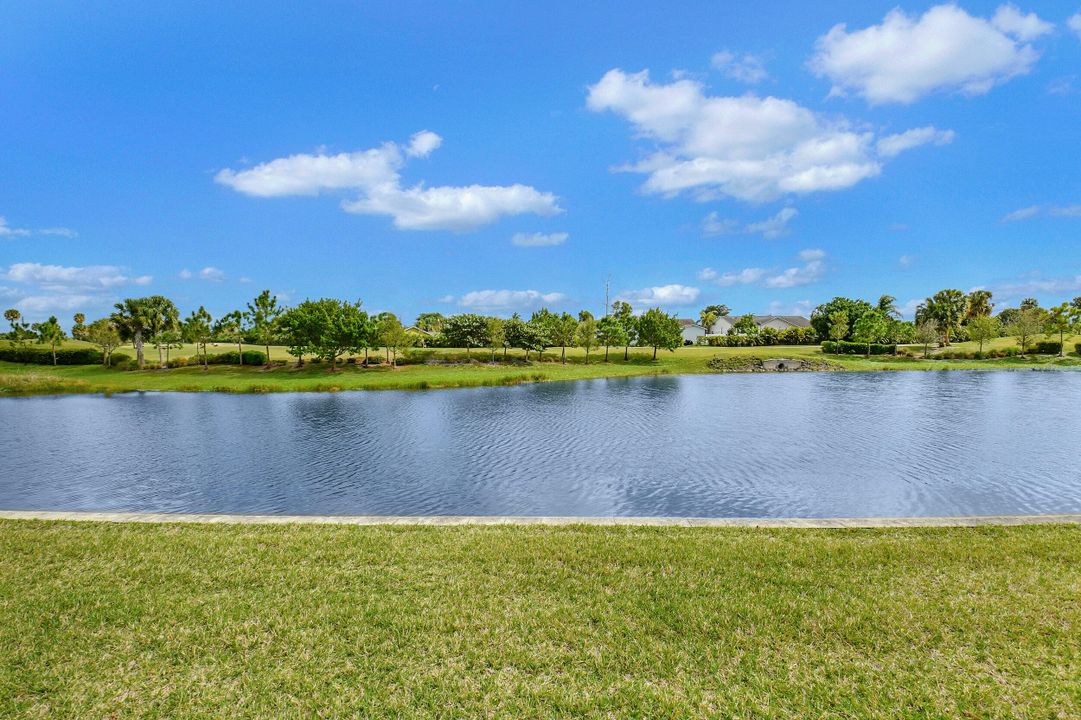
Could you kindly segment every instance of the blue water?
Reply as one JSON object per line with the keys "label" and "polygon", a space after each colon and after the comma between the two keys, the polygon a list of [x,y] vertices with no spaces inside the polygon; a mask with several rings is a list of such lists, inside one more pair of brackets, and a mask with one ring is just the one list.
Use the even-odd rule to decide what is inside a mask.
{"label": "blue water", "polygon": [[948,372],[723,375],[619,379],[441,391],[238,395],[161,393],[0,399],[0,509],[21,509],[313,514],[408,514],[760,517],[890,516],[1081,512],[1081,372]]}

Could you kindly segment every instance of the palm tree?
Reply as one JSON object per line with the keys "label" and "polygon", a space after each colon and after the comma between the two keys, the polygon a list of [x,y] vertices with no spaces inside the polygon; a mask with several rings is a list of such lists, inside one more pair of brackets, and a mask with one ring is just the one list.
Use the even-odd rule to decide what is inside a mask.
{"label": "palm tree", "polygon": [[[147,327],[150,337],[156,338],[163,333],[176,330],[179,326],[179,311],[172,301],[160,295],[155,295],[145,299]],[[158,347],[159,357],[159,364],[161,368],[166,368],[166,361],[163,350],[163,346],[159,343]]]}
{"label": "palm tree", "polygon": [[888,318],[892,318],[901,319],[901,314],[896,304],[896,297],[888,295],[881,295],[877,304],[877,310],[884,316]]}
{"label": "palm tree", "polygon": [[718,316],[715,312],[705,309],[700,312],[699,319],[699,324],[706,332],[706,334],[711,334],[713,326],[716,323]]}
{"label": "palm tree", "polygon": [[122,339],[132,341],[136,349],[137,365],[141,370],[144,366],[144,335],[147,330],[147,315],[146,298],[129,298],[114,305],[116,311],[109,316],[120,333]]}
{"label": "palm tree", "polygon": [[948,346],[950,343],[952,331],[960,325],[961,321],[965,316],[967,302],[965,294],[961,290],[951,289],[946,289],[940,291],[919,305],[916,312],[916,319],[917,323],[932,319],[937,322],[943,338],[943,345]]}
{"label": "palm tree", "polygon": [[992,297],[992,292],[987,290],[980,289],[969,292],[966,299],[967,307],[965,318],[966,322],[976,318],[990,316],[994,305],[990,302]]}

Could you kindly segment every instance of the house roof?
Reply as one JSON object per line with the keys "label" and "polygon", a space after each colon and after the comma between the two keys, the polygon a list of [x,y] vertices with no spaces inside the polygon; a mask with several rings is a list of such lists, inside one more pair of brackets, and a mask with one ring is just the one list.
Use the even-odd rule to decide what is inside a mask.
{"label": "house roof", "polygon": [[684,328],[689,327],[701,327],[697,321],[690,319],[679,319],[680,326]]}
{"label": "house roof", "polygon": [[754,315],[754,321],[760,326],[772,320],[778,319],[795,327],[805,328],[811,326],[810,321],[806,318],[802,316],[790,315]]}

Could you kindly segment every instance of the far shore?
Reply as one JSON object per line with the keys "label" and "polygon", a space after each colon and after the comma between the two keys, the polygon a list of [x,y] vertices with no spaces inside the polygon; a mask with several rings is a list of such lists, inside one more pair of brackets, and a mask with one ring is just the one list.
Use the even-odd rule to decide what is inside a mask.
{"label": "far shore", "polygon": [[[580,348],[567,348],[566,363],[560,361],[560,348],[549,349],[540,359],[534,352],[527,361],[520,351],[505,355],[482,349],[441,349],[427,352],[422,358],[399,358],[396,368],[379,352],[369,353],[370,366],[363,366],[364,358],[343,358],[336,368],[308,359],[302,368],[290,362],[284,348],[271,346],[272,367],[221,365],[157,368],[157,353],[148,353],[146,370],[108,368],[96,365],[53,366],[0,362],[0,396],[107,394],[140,391],[248,393],[294,392],[329,392],[351,390],[417,390],[516,385],[540,382],[645,376],[771,371],[777,359],[793,360],[782,370],[864,372],[910,370],[1081,370],[1081,356],[1074,352],[1061,357],[1050,355],[980,359],[942,359],[922,357],[922,348],[904,348],[904,354],[873,356],[824,354],[819,346],[779,346],[744,348],[688,346],[669,352],[661,351],[653,361],[650,348],[610,348],[606,362],[603,349],[587,358]],[[971,352],[977,349],[971,342],[953,346],[950,350]],[[993,347],[1006,347],[1009,339],[1000,339]],[[183,349],[173,353],[173,357],[186,357]]]}

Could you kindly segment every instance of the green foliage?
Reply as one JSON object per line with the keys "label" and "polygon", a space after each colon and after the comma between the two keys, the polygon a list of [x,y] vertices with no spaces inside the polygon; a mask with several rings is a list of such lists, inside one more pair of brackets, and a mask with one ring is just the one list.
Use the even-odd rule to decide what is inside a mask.
{"label": "green foliage", "polygon": [[59,348],[55,350],[55,364],[53,357],[53,351],[47,348],[29,347],[14,349],[16,348],[0,346],[0,360],[11,362],[17,362],[42,365],[95,365],[103,363],[103,352],[93,348]]}
{"label": "green foliage", "polygon": [[608,348],[614,346],[626,346],[629,342],[628,334],[620,320],[613,316],[607,316],[598,321],[597,332],[598,342],[605,346],[605,361],[608,361]]}
{"label": "green foliage", "polygon": [[72,327],[71,334],[72,338],[78,340],[85,340],[85,337],[87,328],[85,324],[86,316],[82,313],[76,313],[73,317],[74,323]]}
{"label": "green foliage", "polygon": [[66,337],[66,336],[56,317],[51,315],[46,322],[37,323],[32,326],[33,331],[37,336],[38,341],[44,344],[48,344],[53,357],[53,364],[56,365],[56,348]]}
{"label": "green foliage", "polygon": [[1031,351],[1033,354],[1056,355],[1061,355],[1063,347],[1062,343],[1058,341],[1039,341],[1033,343],[1031,347]]}
{"label": "green foliage", "polygon": [[506,353],[507,343],[503,320],[496,317],[490,317],[486,319],[487,329],[487,345],[491,352],[494,361],[496,351],[503,349]]}
{"label": "green foliage", "polygon": [[993,292],[981,289],[970,292],[966,297],[966,309],[965,316],[966,324],[970,324],[973,319],[984,317],[990,317],[993,310],[992,293]]}
{"label": "green foliage", "polygon": [[852,329],[853,341],[866,345],[868,349],[866,354],[870,356],[870,345],[880,343],[885,339],[889,329],[889,320],[880,310],[876,309],[861,316]]}
{"label": "green foliage", "polygon": [[378,326],[378,343],[387,349],[391,356],[391,365],[397,367],[398,352],[414,346],[418,340],[414,334],[407,331],[396,316],[392,313],[384,313],[379,316]]}
{"label": "green foliage", "polygon": [[638,340],[640,344],[653,347],[653,358],[655,361],[658,347],[671,351],[682,345],[681,326],[676,316],[665,313],[659,308],[653,308],[648,310],[639,317],[637,323]]}
{"label": "green foliage", "polygon": [[598,332],[598,322],[590,315],[589,317],[580,321],[577,327],[574,340],[576,345],[584,349],[586,354],[586,361],[588,364],[590,352],[598,345],[597,330]]}
{"label": "green foliage", "polygon": [[984,344],[989,341],[1000,336],[1002,329],[999,320],[987,314],[980,314],[972,317],[967,322],[966,327],[969,337],[973,341],[979,343],[979,350],[982,354]]}
{"label": "green foliage", "polygon": [[831,317],[834,313],[841,312],[845,314],[848,325],[845,336],[839,339],[848,339],[852,328],[862,315],[875,309],[866,301],[837,296],[828,302],[818,306],[812,313],[810,322],[819,337],[835,339],[830,334]]}
{"label": "green foliage", "polygon": [[337,366],[337,360],[347,352],[359,352],[374,345],[377,329],[365,311],[361,310],[361,302],[353,303],[335,299],[324,298],[316,301],[306,300],[283,314],[279,320],[291,354],[300,359],[305,354],[313,354],[319,359],[329,361],[334,370]]}
{"label": "green foliage", "polygon": [[817,345],[819,341],[817,334],[813,328],[805,328],[793,327],[781,330],[769,327],[764,327],[756,335],[732,335],[700,337],[697,344],[715,347],[756,347],[786,345]]}
{"label": "green foliage", "polygon": [[962,291],[955,289],[945,289],[928,298],[917,308],[916,315],[917,322],[929,319],[935,320],[940,331],[945,345],[949,345],[956,335],[966,314],[967,304],[966,296]]}
{"label": "green foliage", "polygon": [[1043,331],[1044,323],[1043,312],[1038,306],[1020,309],[1014,320],[1006,325],[1005,330],[1006,334],[1016,338],[1022,354],[1024,354],[1033,341],[1036,335]]}
{"label": "green foliage", "polygon": [[86,327],[84,335],[85,340],[101,348],[103,365],[109,366],[113,357],[113,352],[122,342],[120,334],[116,326],[110,318],[102,318],[96,320]]}
{"label": "green foliage", "polygon": [[183,324],[182,330],[184,338],[202,348],[204,360],[204,366],[208,364],[206,359],[207,353],[206,347],[212,336],[212,317],[204,307],[200,306],[197,310],[192,312]]}
{"label": "green foliage", "polygon": [[441,313],[435,312],[428,312],[419,314],[414,323],[415,328],[432,333],[442,333],[446,318]]}
{"label": "green foliage", "polygon": [[276,296],[272,295],[269,289],[265,289],[252,302],[247,304],[247,310],[244,314],[244,318],[250,329],[249,331],[252,337],[256,342],[265,346],[267,359],[269,363],[269,345],[278,341],[279,321],[285,309],[278,305]]}
{"label": "green foliage", "polygon": [[760,329],[752,314],[746,314],[739,317],[733,327],[729,329],[729,334],[735,334],[751,336],[759,334]]}
{"label": "green foliage", "polygon": [[847,312],[843,310],[838,310],[831,313],[828,318],[828,337],[832,340],[837,341],[841,341],[849,336],[849,317]]}
{"label": "green foliage", "polygon": [[887,344],[840,341],[824,341],[821,343],[822,351],[829,354],[855,354],[878,355],[892,355],[897,353],[897,346],[894,344]]}
{"label": "green foliage", "polygon": [[483,316],[468,313],[455,315],[447,318],[443,326],[443,334],[449,347],[465,347],[468,355],[469,350],[474,347],[484,347],[489,343],[487,319]]}

